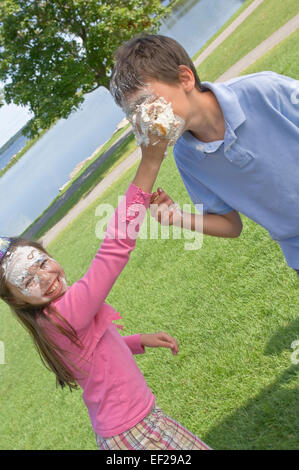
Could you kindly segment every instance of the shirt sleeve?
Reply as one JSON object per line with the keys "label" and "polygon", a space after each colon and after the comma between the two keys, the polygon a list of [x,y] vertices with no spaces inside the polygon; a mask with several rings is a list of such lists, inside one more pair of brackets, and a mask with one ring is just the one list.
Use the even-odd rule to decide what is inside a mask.
{"label": "shirt sleeve", "polygon": [[150,202],[151,194],[145,193],[133,184],[131,184],[108,224],[105,237],[100,248],[92,262],[90,267],[82,279],[73,284],[61,298],[54,304],[57,309],[76,331],[87,327],[101,307],[115,282],[128,261],[131,252],[135,247],[137,235]]}
{"label": "shirt sleeve", "polygon": [[234,210],[213,192],[210,190],[196,178],[191,175],[180,167],[178,166],[179,171],[184,184],[192,201],[193,201],[194,205],[201,204],[203,205],[203,213],[212,213],[222,215],[230,212]]}
{"label": "shirt sleeve", "polygon": [[283,116],[291,122],[299,129],[299,81],[289,77],[277,74],[274,74],[274,80],[279,97],[279,110]]}
{"label": "shirt sleeve", "polygon": [[133,355],[134,354],[143,354],[145,353],[145,349],[141,344],[140,340],[141,336],[141,334],[136,334],[134,335],[128,336],[124,336],[123,338],[127,345],[130,349]]}

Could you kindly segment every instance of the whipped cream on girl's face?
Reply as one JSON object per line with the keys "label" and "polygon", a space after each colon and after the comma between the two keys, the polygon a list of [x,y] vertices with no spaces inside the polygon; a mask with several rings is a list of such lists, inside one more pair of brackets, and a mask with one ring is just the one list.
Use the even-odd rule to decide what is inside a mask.
{"label": "whipped cream on girl's face", "polygon": [[136,139],[137,145],[141,145],[148,146],[150,142],[150,136],[157,136],[169,141],[168,145],[173,146],[183,132],[185,124],[184,119],[174,114],[171,103],[167,103],[163,97],[155,97],[151,92],[143,92],[133,100],[133,104],[129,105],[126,113],[129,121],[131,122]]}
{"label": "whipped cream on girl's face", "polygon": [[55,298],[64,293],[67,287],[64,273],[59,264],[45,253],[31,246],[19,246],[10,254],[4,260],[2,265],[4,270],[5,277],[12,288],[13,295],[20,300],[25,300],[29,303],[36,304],[47,302]]}

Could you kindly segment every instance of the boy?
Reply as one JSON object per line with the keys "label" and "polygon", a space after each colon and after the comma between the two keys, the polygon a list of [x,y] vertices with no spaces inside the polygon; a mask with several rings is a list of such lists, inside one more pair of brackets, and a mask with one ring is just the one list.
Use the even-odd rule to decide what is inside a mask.
{"label": "boy", "polygon": [[[236,237],[240,235],[242,227],[239,211],[266,228],[272,238],[278,242],[289,265],[299,273],[299,81],[271,72],[265,72],[239,77],[223,83],[214,84],[207,82],[201,83],[194,66],[186,52],[175,40],[159,35],[144,35],[131,39],[116,51],[116,64],[111,77],[111,92],[115,100],[125,111],[129,119],[136,107],[150,98],[163,98],[171,104],[174,115],[184,120],[184,125],[173,151],[177,167],[188,192],[194,204],[203,204],[203,234],[224,237]],[[196,215],[177,212],[171,198],[160,189],[156,194],[155,204],[160,205],[159,215],[155,214],[160,221],[169,215],[169,224],[183,225],[184,219],[188,219],[192,229],[196,230]]]}

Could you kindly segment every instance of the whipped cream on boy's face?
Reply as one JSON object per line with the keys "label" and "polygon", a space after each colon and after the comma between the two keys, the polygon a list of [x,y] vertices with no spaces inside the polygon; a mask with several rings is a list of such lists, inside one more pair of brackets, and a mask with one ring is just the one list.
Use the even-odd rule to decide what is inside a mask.
{"label": "whipped cream on boy's face", "polygon": [[178,115],[174,114],[171,102],[167,102],[164,97],[156,94],[150,84],[148,87],[137,92],[131,97],[127,101],[124,107],[128,120],[131,122],[136,139],[137,145],[143,145],[148,146],[150,142],[150,136],[157,136],[157,142],[161,139],[169,141],[168,145],[174,145],[184,130],[185,122],[183,118]]}
{"label": "whipped cream on boy's face", "polygon": [[34,305],[41,305],[55,299],[64,293],[67,288],[64,271],[59,264],[45,253],[31,246],[19,246],[11,253],[7,255],[2,264],[6,280],[11,291],[15,298],[20,302],[25,302]]}

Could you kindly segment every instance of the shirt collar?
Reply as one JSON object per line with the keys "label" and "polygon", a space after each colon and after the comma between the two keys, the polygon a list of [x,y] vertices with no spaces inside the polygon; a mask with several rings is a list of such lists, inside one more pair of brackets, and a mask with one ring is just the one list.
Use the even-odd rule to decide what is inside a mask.
{"label": "shirt collar", "polygon": [[218,83],[202,82],[202,86],[207,89],[209,89],[214,93],[223,113],[226,123],[230,123],[229,124],[232,130],[236,130],[246,119],[246,117],[241,107],[237,96],[233,90],[227,85],[223,83]]}
{"label": "shirt collar", "polygon": [[237,138],[237,137],[234,131],[247,119],[242,109],[236,94],[231,88],[223,83],[201,82],[204,89],[209,89],[214,93],[224,115],[226,131],[225,132],[224,140],[220,140],[211,142],[201,142],[188,131],[183,134],[183,138],[197,150],[206,153],[214,153],[221,145],[224,141],[224,151],[228,149]]}

